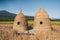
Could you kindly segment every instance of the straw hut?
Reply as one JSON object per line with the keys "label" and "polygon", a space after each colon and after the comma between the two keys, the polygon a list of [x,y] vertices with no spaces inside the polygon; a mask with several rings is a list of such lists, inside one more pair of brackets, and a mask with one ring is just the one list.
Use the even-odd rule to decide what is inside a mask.
{"label": "straw hut", "polygon": [[[38,11],[35,16],[34,19],[34,29],[35,35],[38,40],[60,40],[60,35],[59,37],[60,33],[55,29],[55,31],[51,24],[49,17],[46,11],[42,8],[39,10]],[[57,27],[57,26],[56,25],[56,27]]]}
{"label": "straw hut", "polygon": [[23,32],[27,30],[28,23],[26,18],[24,14],[23,14],[21,10],[18,15],[15,17],[13,25],[13,30],[17,31],[18,32]]}

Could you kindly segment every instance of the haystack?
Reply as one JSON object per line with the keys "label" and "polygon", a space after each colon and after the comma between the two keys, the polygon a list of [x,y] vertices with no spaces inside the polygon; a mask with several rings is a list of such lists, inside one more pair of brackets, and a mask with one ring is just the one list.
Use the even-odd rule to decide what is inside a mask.
{"label": "haystack", "polygon": [[25,32],[27,29],[28,24],[27,20],[25,16],[22,12],[21,10],[18,15],[15,17],[13,25],[13,30],[17,31],[18,32]]}
{"label": "haystack", "polygon": [[41,32],[44,31],[42,32],[49,31],[51,27],[51,23],[48,15],[46,11],[42,8],[36,13],[36,15],[34,17],[34,30],[37,30],[34,32],[38,33],[38,29],[40,33]]}
{"label": "haystack", "polygon": [[59,34],[60,33],[53,30],[51,29],[53,29],[48,15],[46,11],[42,8],[36,13],[36,14],[34,18],[34,28],[35,36],[36,36],[38,40],[59,40],[60,36],[58,36]]}

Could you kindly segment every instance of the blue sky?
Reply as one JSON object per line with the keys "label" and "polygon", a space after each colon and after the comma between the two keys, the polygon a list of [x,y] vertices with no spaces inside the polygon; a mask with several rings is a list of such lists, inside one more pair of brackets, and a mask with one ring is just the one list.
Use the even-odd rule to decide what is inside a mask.
{"label": "blue sky", "polygon": [[24,14],[30,16],[34,16],[37,11],[41,8],[44,8],[47,12],[50,18],[60,18],[60,0],[0,0],[0,10],[4,10],[8,11],[12,13],[18,14],[21,9],[22,9]]}

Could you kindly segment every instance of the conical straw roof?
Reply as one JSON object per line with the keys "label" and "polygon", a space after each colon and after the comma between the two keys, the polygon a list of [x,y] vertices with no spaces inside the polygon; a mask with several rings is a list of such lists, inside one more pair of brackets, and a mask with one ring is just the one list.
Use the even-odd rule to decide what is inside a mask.
{"label": "conical straw roof", "polygon": [[46,11],[42,8],[40,8],[37,12],[35,16],[36,19],[36,17],[45,18],[49,18],[49,17]]}
{"label": "conical straw roof", "polygon": [[21,10],[19,13],[15,18],[13,26],[13,30],[17,30],[15,31],[20,32],[18,31],[23,32],[27,30],[28,23],[26,18],[24,14],[23,14]]}
{"label": "conical straw roof", "polygon": [[15,19],[15,20],[18,19],[25,18],[25,16],[22,12],[22,9],[19,13],[19,15],[18,13]]}

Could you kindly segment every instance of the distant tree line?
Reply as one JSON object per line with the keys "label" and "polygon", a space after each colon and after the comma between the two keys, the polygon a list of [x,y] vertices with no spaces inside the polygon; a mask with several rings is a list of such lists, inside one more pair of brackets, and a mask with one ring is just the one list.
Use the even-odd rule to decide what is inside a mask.
{"label": "distant tree line", "polygon": [[49,19],[52,21],[60,21],[60,19]]}
{"label": "distant tree line", "polygon": [[0,16],[0,21],[14,21],[14,17],[8,16]]}
{"label": "distant tree line", "polygon": [[[10,16],[0,16],[0,21],[14,21],[15,15],[14,17]],[[33,16],[26,16],[27,20],[30,20],[28,21],[32,20],[31,21],[35,19],[34,18]]]}
{"label": "distant tree line", "polygon": [[[0,21],[14,21],[15,16],[11,17],[13,16],[2,16],[1,14],[0,19]],[[34,17],[32,16],[26,16],[27,18],[27,20],[32,21],[34,20]],[[60,19],[49,19],[52,21],[60,21]]]}
{"label": "distant tree line", "polygon": [[26,16],[27,20],[31,21],[34,20],[34,16]]}

